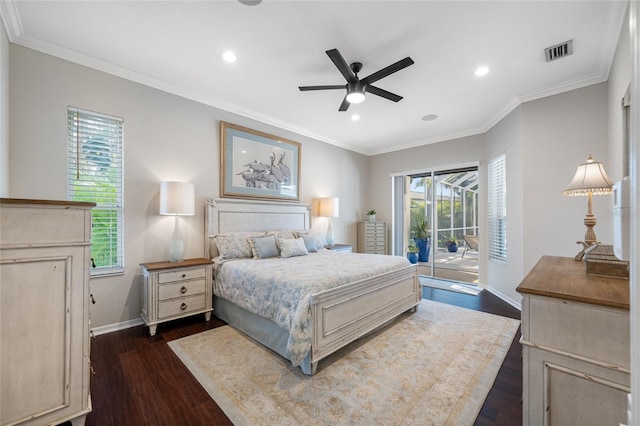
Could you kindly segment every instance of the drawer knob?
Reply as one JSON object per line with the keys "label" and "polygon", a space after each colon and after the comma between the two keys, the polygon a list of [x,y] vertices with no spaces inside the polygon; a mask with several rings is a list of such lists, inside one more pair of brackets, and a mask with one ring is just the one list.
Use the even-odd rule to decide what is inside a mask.
{"label": "drawer knob", "polygon": [[187,292],[187,288],[184,286],[182,286],[180,290],[181,294],[183,294]]}
{"label": "drawer knob", "polygon": [[182,278],[185,278],[186,276],[187,275],[183,273],[182,276]]}
{"label": "drawer knob", "polygon": [[187,308],[187,307],[186,303],[182,303],[180,308],[182,309],[180,310],[186,310]]}

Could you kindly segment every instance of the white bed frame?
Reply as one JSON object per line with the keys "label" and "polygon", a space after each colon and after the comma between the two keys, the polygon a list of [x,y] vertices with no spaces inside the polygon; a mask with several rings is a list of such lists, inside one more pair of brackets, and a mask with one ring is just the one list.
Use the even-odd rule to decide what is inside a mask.
{"label": "white bed frame", "polygon": [[[393,319],[407,310],[415,311],[421,298],[421,289],[416,265],[408,265],[404,268],[312,295],[311,303],[313,332],[311,355],[312,375],[316,372],[318,362],[332,353]],[[252,201],[229,199],[206,200],[206,219],[205,257],[211,258],[209,238],[217,234],[227,232],[280,230],[287,229],[309,229],[309,216],[310,210],[309,205],[263,201]]]}

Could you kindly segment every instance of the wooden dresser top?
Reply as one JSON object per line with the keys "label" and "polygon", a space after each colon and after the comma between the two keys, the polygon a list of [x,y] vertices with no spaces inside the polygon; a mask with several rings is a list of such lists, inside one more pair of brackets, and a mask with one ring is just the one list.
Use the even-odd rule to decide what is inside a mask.
{"label": "wooden dresser top", "polygon": [[630,310],[630,291],[628,279],[591,275],[587,275],[585,262],[571,258],[547,256],[543,256],[516,289],[519,293],[550,297],[595,305]]}

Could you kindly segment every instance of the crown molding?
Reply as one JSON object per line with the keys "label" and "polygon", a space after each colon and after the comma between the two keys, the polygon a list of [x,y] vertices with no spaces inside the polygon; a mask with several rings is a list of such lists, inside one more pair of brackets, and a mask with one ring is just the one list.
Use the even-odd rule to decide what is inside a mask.
{"label": "crown molding", "polygon": [[17,9],[17,5],[15,0],[5,0],[0,2],[0,15],[8,37],[9,41],[15,43],[18,38],[22,35],[23,31],[19,15]]}

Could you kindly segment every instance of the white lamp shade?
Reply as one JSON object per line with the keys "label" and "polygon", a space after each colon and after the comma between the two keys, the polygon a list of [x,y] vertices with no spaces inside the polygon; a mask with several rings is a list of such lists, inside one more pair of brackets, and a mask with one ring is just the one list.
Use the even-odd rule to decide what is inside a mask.
{"label": "white lamp shade", "polygon": [[339,199],[334,197],[330,198],[321,198],[319,201],[318,212],[319,216],[324,217],[339,217]]}
{"label": "white lamp shade", "polygon": [[562,194],[566,196],[585,196],[589,193],[601,195],[611,193],[612,183],[607,174],[601,162],[595,162],[590,155],[586,163],[580,164],[577,169],[575,176]]}
{"label": "white lamp shade", "polygon": [[160,198],[159,213],[162,215],[187,215],[191,216],[195,214],[195,195],[194,184],[190,183],[176,182],[162,182],[160,190]]}

